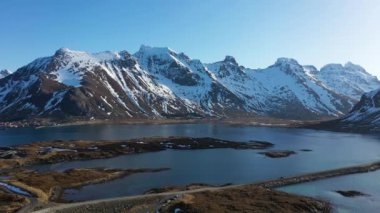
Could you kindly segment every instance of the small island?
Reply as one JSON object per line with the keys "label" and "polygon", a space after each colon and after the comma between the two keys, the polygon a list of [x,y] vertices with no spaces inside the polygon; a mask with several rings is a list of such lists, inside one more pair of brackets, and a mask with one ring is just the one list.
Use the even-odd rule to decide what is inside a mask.
{"label": "small island", "polygon": [[288,156],[293,155],[297,153],[293,151],[283,150],[277,150],[279,151],[274,151],[260,152],[260,154],[262,154],[266,156],[266,157],[275,158],[279,158],[290,157]]}
{"label": "small island", "polygon": [[335,191],[335,192],[345,197],[350,197],[365,196],[369,196],[369,195],[358,191],[352,190],[345,191],[341,190],[339,190]]}

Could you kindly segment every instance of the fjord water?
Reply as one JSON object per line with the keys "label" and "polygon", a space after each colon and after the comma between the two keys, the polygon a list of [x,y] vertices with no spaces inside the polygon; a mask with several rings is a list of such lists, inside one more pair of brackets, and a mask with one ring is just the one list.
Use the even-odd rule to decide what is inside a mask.
{"label": "fjord water", "polygon": [[[114,168],[148,168],[167,167],[171,170],[157,173],[136,174],[117,180],[106,183],[86,186],[78,190],[67,190],[65,198],[71,200],[83,200],[104,198],[136,194],[140,194],[152,188],[193,183],[223,184],[230,183],[250,183],[270,179],[354,165],[380,160],[380,143],[379,136],[321,131],[302,129],[276,128],[245,126],[237,126],[217,124],[190,124],[142,125],[97,125],[71,126],[51,128],[33,129],[26,128],[5,130],[0,132],[0,139],[2,146],[49,140],[93,139],[97,140],[116,139],[124,139],[155,136],[173,136],[212,137],[236,141],[264,140],[276,144],[273,149],[297,151],[297,154],[287,158],[273,159],[259,154],[260,150],[241,150],[225,149],[203,150],[172,150],[123,156],[107,159],[60,163],[59,164],[35,166],[35,168],[41,170],[63,170],[71,168],[107,167]],[[301,149],[310,149],[310,152],[301,151]]]}
{"label": "fjord water", "polygon": [[[380,208],[380,182],[378,181],[380,178],[380,171],[370,172],[371,173],[356,174],[339,177],[294,185],[279,188],[277,189],[285,192],[298,194],[326,200],[333,204],[335,212],[379,212]],[[338,190],[354,190],[366,194],[366,196],[349,197],[345,197],[335,192]]]}

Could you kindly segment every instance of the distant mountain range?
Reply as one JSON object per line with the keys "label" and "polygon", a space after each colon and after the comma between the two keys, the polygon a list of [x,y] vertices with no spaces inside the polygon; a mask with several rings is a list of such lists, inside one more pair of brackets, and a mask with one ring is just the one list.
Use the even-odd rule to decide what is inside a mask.
{"label": "distant mountain range", "polygon": [[362,67],[349,63],[344,65],[336,64],[325,65],[320,71],[312,66],[303,66],[293,59],[280,58],[272,65],[264,69],[251,69],[240,66],[233,56],[228,56],[222,61],[206,64],[197,59],[192,59],[183,53],[178,53],[168,48],[160,48],[141,46],[140,50],[132,55],[126,51],[114,52],[89,53],[71,50],[64,48],[57,50],[53,56],[39,58],[10,74],[4,71],[0,72],[0,121],[6,121],[39,118],[66,119],[75,118],[79,119],[182,118],[207,117],[212,118],[230,118],[264,116],[276,118],[304,120],[340,117],[349,112],[358,101],[363,93],[380,88],[380,83],[376,77],[369,74]]}

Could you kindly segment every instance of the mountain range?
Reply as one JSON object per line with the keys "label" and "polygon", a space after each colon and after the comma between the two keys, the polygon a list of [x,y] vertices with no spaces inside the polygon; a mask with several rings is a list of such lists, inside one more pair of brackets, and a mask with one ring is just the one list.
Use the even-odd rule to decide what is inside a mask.
{"label": "mountain range", "polygon": [[52,56],[39,58],[11,73],[0,72],[0,121],[22,120],[35,118],[68,119],[112,119],[179,118],[232,118],[261,116],[274,118],[304,120],[341,117],[350,111],[364,93],[380,88],[380,82],[361,67],[350,62],[344,65],[330,63],[319,70],[312,66],[302,66],[295,59],[280,58],[272,65],[264,69],[250,69],[238,64],[234,57],[226,56],[224,60],[213,63],[206,63],[170,49],[144,46],[132,55],[126,51],[90,53],[60,48]]}

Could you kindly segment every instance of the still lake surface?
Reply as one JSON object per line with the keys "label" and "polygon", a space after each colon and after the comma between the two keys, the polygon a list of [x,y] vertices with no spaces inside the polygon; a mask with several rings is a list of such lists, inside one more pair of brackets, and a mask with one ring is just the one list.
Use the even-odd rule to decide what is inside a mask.
{"label": "still lake surface", "polygon": [[[289,193],[293,193],[307,196],[329,201],[333,206],[335,212],[345,213],[346,212],[371,212],[375,213],[380,211],[380,171],[370,172],[371,173],[356,174],[311,182],[288,186],[279,188],[280,191],[284,191]],[[368,196],[349,197],[345,197],[335,192],[338,190],[353,190],[365,193]]]}
{"label": "still lake surface", "polygon": [[[43,171],[76,168],[107,167],[114,168],[148,168],[167,167],[171,170],[158,173],[150,173],[136,174],[117,180],[105,183],[87,186],[77,190],[66,190],[65,198],[71,200],[86,200],[140,194],[152,188],[174,185],[180,185],[194,183],[222,184],[231,183],[251,183],[269,179],[354,165],[380,160],[380,136],[299,129],[259,127],[236,125],[208,124],[178,124],[156,125],[141,124],[139,125],[93,125],[71,126],[36,129],[29,128],[11,129],[0,131],[0,146],[4,146],[49,140],[92,139],[96,140],[117,139],[125,139],[154,136],[173,136],[212,137],[236,141],[264,140],[275,144],[274,150],[292,150],[298,153],[287,158],[272,159],[259,154],[260,150],[241,150],[225,149],[203,150],[172,150],[123,156],[108,159],[61,163],[57,164],[35,166],[35,168]],[[319,187],[320,191],[310,191],[308,187],[317,186],[313,183],[295,185],[283,190],[315,197],[330,198],[321,196],[323,192],[328,191],[336,196],[333,179],[331,184]],[[375,187],[380,190],[377,177],[369,174],[367,188]],[[339,211],[350,208],[350,205],[341,204],[357,198],[341,198],[335,205],[343,207]],[[350,190],[359,185],[356,181],[346,181],[341,190]],[[373,193],[371,197],[362,197],[357,199],[380,199],[380,195]],[[310,149],[312,152],[304,152],[300,149]],[[366,193],[365,187],[362,192]]]}

